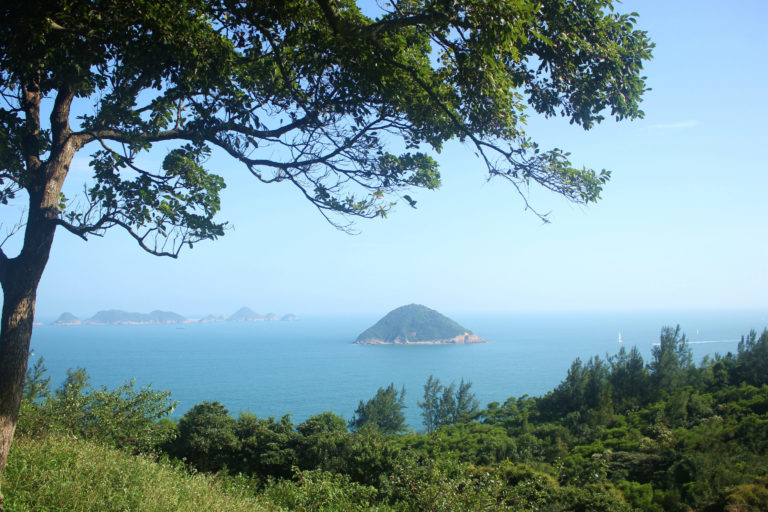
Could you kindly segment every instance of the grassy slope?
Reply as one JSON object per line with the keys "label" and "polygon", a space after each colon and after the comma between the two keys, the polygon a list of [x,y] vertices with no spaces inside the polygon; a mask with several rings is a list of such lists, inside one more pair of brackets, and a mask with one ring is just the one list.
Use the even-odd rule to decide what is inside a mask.
{"label": "grassy slope", "polygon": [[166,463],[156,462],[146,456],[134,456],[90,442],[67,437],[50,436],[42,439],[16,438],[3,476],[2,491],[6,498],[4,510],[8,512],[69,511],[94,512],[129,511],[155,512],[208,510],[217,512],[240,511],[258,512],[277,509],[255,498],[248,489],[224,485],[211,476],[199,474],[191,475]]}

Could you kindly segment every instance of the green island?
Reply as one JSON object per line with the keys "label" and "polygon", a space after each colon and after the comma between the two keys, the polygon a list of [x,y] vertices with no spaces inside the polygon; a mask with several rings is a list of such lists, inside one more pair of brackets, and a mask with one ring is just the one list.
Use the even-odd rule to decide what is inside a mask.
{"label": "green island", "polygon": [[17,434],[1,483],[7,511],[71,510],[107,512],[127,510],[376,511],[380,512],[465,511],[768,511],[768,331],[743,336],[736,352],[694,364],[688,343],[679,328],[665,328],[647,363],[635,347],[604,358],[574,361],[560,385],[540,397],[512,397],[480,407],[469,382],[445,384],[430,375],[418,404],[424,419],[424,430],[406,426],[403,413],[405,391],[389,383],[368,400],[361,400],[350,421],[332,412],[320,412],[296,426],[289,416],[261,418],[246,412],[233,417],[219,401],[198,403],[177,421],[168,417],[174,405],[169,392],[127,384],[115,389],[91,389],[85,369],[70,370],[63,384],[52,391],[41,357],[27,372]]}
{"label": "green island", "polygon": [[139,313],[127,312],[119,310],[107,310],[97,312],[94,316],[84,321],[83,324],[90,325],[134,325],[157,324],[172,324],[185,323],[186,319],[182,316],[176,313],[156,310],[147,314],[143,313]]}
{"label": "green island", "polygon": [[412,304],[394,309],[375,324],[360,334],[354,344],[391,344],[414,345],[479,343],[487,342],[449,318],[436,311],[422,305]]}

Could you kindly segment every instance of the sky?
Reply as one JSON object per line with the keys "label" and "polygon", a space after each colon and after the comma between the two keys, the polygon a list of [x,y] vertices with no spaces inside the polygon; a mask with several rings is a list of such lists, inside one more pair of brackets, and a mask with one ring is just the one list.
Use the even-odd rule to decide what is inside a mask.
{"label": "sky", "polygon": [[[243,305],[261,312],[309,314],[384,313],[403,304],[420,303],[444,312],[509,312],[549,310],[768,309],[768,141],[766,91],[768,80],[768,36],[762,24],[768,15],[768,4],[761,1],[638,1],[625,1],[619,10],[639,12],[639,25],[655,41],[654,59],[644,66],[649,88],[642,103],[645,119],[619,123],[609,120],[587,132],[560,119],[530,118],[528,133],[544,147],[559,147],[569,151],[575,164],[613,171],[599,203],[581,207],[543,190],[531,189],[529,200],[538,210],[549,212],[550,224],[543,224],[504,181],[487,181],[482,165],[467,146],[452,142],[437,156],[444,182],[439,191],[413,191],[417,209],[401,205],[385,219],[356,222],[357,235],[336,231],[291,186],[257,184],[236,161],[222,160],[220,169],[228,184],[219,217],[233,226],[220,240],[198,244],[175,260],[147,255],[125,234],[117,230],[85,242],[59,229],[38,293],[37,318],[47,320],[66,310],[84,319],[105,308],[133,311],[170,310],[188,316],[230,314]],[[77,155],[66,190],[79,191],[88,173],[88,154]],[[19,216],[22,205],[18,202],[2,209],[0,234]]]}

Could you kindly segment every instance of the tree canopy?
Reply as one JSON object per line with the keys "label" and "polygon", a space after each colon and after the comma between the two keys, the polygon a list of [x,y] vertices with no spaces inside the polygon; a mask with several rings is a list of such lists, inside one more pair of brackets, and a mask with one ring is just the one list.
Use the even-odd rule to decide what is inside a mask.
{"label": "tree canopy", "polygon": [[447,386],[443,385],[438,378],[430,375],[424,386],[424,402],[420,401],[416,404],[422,409],[422,415],[427,432],[431,432],[444,425],[453,425],[462,420],[469,420],[471,415],[477,412],[479,408],[479,402],[474,394],[470,390],[472,383],[462,379],[457,389],[455,381]]}
{"label": "tree canopy", "polygon": [[379,388],[375,396],[366,402],[361,400],[352,418],[349,422],[349,426],[354,432],[366,426],[375,427],[383,433],[389,434],[402,432],[406,431],[405,416],[402,409],[406,408],[404,403],[405,391],[404,386],[398,394],[393,382],[386,388]]}
{"label": "tree canopy", "polygon": [[[635,16],[613,12],[611,2],[600,0],[584,2],[396,2],[373,18],[352,1],[231,2],[218,0],[134,1],[129,9],[114,0],[16,3],[4,8],[5,27],[0,33],[1,90],[6,103],[0,113],[0,128],[7,140],[2,149],[2,202],[21,189],[32,190],[44,178],[62,182],[68,171],[57,167],[56,156],[90,145],[94,177],[79,208],[57,196],[49,214],[55,223],[83,237],[116,226],[128,229],[145,249],[174,256],[183,245],[222,235],[222,223],[214,220],[224,179],[204,167],[213,146],[238,159],[262,183],[290,182],[322,212],[367,217],[385,215],[391,204],[383,196],[404,187],[436,188],[441,183],[437,165],[425,148],[438,149],[450,138],[465,140],[480,155],[492,176],[501,176],[522,187],[534,181],[579,202],[595,201],[608,174],[573,167],[562,150],[542,150],[523,132],[528,107],[547,116],[561,114],[587,129],[603,119],[607,111],[618,119],[640,117],[638,102],[645,86],[639,72],[652,47],[644,32],[634,29]],[[155,169],[138,168],[137,158],[160,141],[179,141]],[[71,118],[73,103],[88,106],[76,120]]]}

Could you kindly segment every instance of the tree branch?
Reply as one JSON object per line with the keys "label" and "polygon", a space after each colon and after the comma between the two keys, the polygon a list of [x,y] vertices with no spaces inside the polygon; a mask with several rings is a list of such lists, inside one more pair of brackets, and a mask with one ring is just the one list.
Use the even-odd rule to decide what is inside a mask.
{"label": "tree branch", "polygon": [[71,233],[86,241],[88,240],[87,235],[92,234],[95,236],[102,236],[96,231],[109,228],[109,223],[112,219],[106,217],[102,217],[95,224],[89,225],[84,224],[78,226],[70,223],[61,218],[51,219],[55,224],[64,228]]}
{"label": "tree branch", "polygon": [[0,246],[0,283],[5,283],[7,278],[8,273],[10,264],[10,260]]}
{"label": "tree branch", "polygon": [[41,96],[38,85],[34,83],[26,84],[22,87],[22,94],[21,105],[25,115],[26,132],[23,138],[22,143],[23,154],[29,171],[35,171],[43,164],[40,160],[40,143],[38,139],[40,128],[40,102]]}
{"label": "tree branch", "polygon": [[50,115],[50,119],[53,143],[55,147],[61,147],[70,133],[69,121],[70,107],[75,95],[73,90],[66,86],[59,89],[54,102],[54,106]]}
{"label": "tree branch", "polygon": [[328,22],[334,32],[338,34],[342,32],[341,22],[337,14],[335,9],[328,0],[316,0],[324,16]]}
{"label": "tree branch", "polygon": [[157,256],[163,256],[170,257],[174,259],[178,257],[179,253],[185,242],[179,243],[174,252],[169,252],[150,248],[144,241],[148,233],[143,236],[141,236],[132,230],[128,224],[117,219],[111,219],[111,222],[123,228],[136,240],[142,249],[151,254]]}

